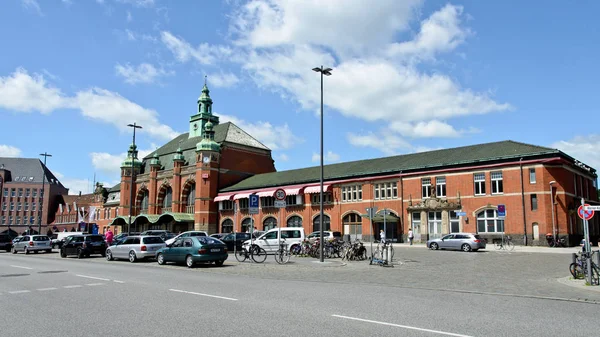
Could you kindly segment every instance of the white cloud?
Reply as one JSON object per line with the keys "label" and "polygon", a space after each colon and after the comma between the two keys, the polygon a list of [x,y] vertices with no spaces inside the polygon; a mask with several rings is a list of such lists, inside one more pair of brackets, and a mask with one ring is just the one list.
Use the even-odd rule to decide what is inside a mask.
{"label": "white cloud", "polygon": [[436,120],[432,120],[427,122],[410,123],[400,122],[392,122],[389,127],[392,130],[397,132],[403,136],[415,138],[429,138],[433,137],[446,138],[459,137],[464,131],[458,131],[454,129],[454,127],[446,123]]}
{"label": "white cloud", "polygon": [[230,48],[225,46],[220,46],[210,45],[207,43],[202,43],[195,48],[186,41],[173,35],[170,32],[164,31],[161,34],[161,40],[165,45],[174,55],[179,62],[186,62],[193,59],[202,64],[208,65],[213,64],[220,59],[229,56],[232,52]]}
{"label": "white cloud", "polygon": [[21,0],[22,5],[27,9],[36,12],[38,15],[42,16],[44,15],[39,4],[36,0]]}
{"label": "white cloud", "polygon": [[115,67],[116,73],[124,78],[126,83],[132,84],[143,83],[153,83],[160,77],[164,76],[173,75],[173,71],[167,71],[162,68],[158,69],[151,64],[147,63],[142,63],[136,67],[129,64],[124,65],[118,64]]}
{"label": "white cloud", "polygon": [[133,19],[132,15],[130,11],[127,11],[126,15],[126,19],[128,23],[129,22],[133,21]]}
{"label": "white cloud", "polygon": [[10,76],[0,78],[0,107],[17,112],[26,112],[37,111],[47,114],[62,108],[76,109],[84,116],[113,125],[122,131],[129,132],[128,123],[136,122],[144,127],[144,132],[155,138],[166,139],[171,139],[179,135],[172,128],[159,122],[158,113],[154,110],[144,108],[137,104],[128,100],[117,93],[100,88],[94,88],[78,92],[72,97],[67,97],[57,88],[48,85],[41,75],[30,76],[24,69],[19,68]]}
{"label": "white cloud", "polygon": [[239,83],[239,79],[235,74],[231,73],[227,73],[219,72],[221,73],[216,73],[208,74],[209,83],[211,86],[220,87],[232,87]]}
{"label": "white cloud", "polygon": [[[110,175],[120,175],[120,168],[121,164],[127,157],[127,153],[113,154],[102,152],[93,152],[89,154],[92,161],[93,167],[97,170]],[[146,156],[153,152],[153,150],[149,150],[139,150],[138,157],[140,160]]]}
{"label": "white cloud", "polygon": [[150,7],[154,7],[155,3],[155,0],[117,0],[117,1],[125,4],[129,4],[138,7],[144,7],[148,8]]}
{"label": "white cloud", "polygon": [[289,161],[289,156],[284,153],[282,153],[278,155],[277,158],[281,161],[285,162]]}
{"label": "white cloud", "polygon": [[382,132],[378,134],[370,132],[364,135],[359,135],[348,133],[346,138],[351,145],[358,147],[374,148],[382,152],[387,155],[393,155],[398,154],[401,150],[406,151],[412,149],[412,145],[400,137],[392,133],[386,132]]}
{"label": "white cloud", "polygon": [[577,136],[567,141],[563,140],[558,141],[550,145],[550,147],[558,149],[566,153],[576,159],[590,166],[595,169],[600,169],[600,154],[598,150],[600,147],[600,134],[591,134],[586,136]]}
{"label": "white cloud", "polygon": [[221,123],[229,121],[233,123],[254,137],[272,150],[288,149],[297,145],[303,142],[303,139],[293,134],[287,123],[282,125],[276,126],[272,125],[271,123],[262,121],[250,122],[245,121],[233,116],[225,115],[219,115]]}
{"label": "white cloud", "polygon": [[[340,159],[340,155],[335,153],[331,151],[327,151],[327,153],[325,153],[324,160],[324,162],[338,162]],[[316,153],[313,153],[312,156],[312,161],[315,162],[319,162],[320,160],[320,154]]]}
{"label": "white cloud", "polygon": [[0,144],[0,157],[17,157],[21,156],[22,151],[18,148],[13,146]]}
{"label": "white cloud", "polygon": [[47,83],[41,75],[35,74],[31,77],[24,68],[17,68],[15,72],[9,76],[4,77],[0,77],[0,107],[19,112],[27,112],[38,111],[44,114],[48,114],[54,110],[69,106],[68,102],[61,90]]}
{"label": "white cloud", "polygon": [[135,41],[140,40],[144,41],[153,42],[155,43],[159,41],[158,40],[157,38],[149,34],[137,33],[131,30],[127,29],[123,31],[119,30],[115,30],[115,32],[119,37],[124,38],[130,41]]}

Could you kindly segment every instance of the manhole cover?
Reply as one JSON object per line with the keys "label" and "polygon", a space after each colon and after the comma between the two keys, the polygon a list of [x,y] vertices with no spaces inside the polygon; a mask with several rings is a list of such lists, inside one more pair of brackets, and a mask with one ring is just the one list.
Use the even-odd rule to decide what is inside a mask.
{"label": "manhole cover", "polygon": [[2,274],[4,275],[0,275],[0,277],[11,277],[26,276],[31,275],[29,274]]}
{"label": "manhole cover", "polygon": [[49,273],[47,274],[54,273],[60,273],[69,272],[65,270],[59,270],[53,271],[55,270],[51,270],[49,271],[43,271],[37,272],[43,274]]}

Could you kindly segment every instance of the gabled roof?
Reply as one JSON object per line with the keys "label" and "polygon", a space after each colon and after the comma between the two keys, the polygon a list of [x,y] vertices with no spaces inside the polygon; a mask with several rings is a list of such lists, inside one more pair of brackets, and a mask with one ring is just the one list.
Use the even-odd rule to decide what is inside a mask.
{"label": "gabled roof", "polygon": [[[372,176],[402,172],[421,171],[437,168],[476,164],[480,163],[547,155],[552,154],[564,154],[559,150],[517,142],[511,140],[424,152],[333,164],[324,166],[324,180],[344,179],[368,176]],[[320,181],[320,166],[261,174],[252,176],[236,184],[219,191],[224,192],[316,182]]]}
{"label": "gabled roof", "polygon": [[108,190],[109,194],[111,192],[120,192],[120,183],[118,183],[118,184],[114,186],[109,189]]}
{"label": "gabled roof", "polygon": [[[196,144],[202,140],[202,136],[189,138],[189,133],[185,132],[143,158],[143,172],[149,172],[149,162],[154,153],[158,153],[159,159],[166,170],[173,169],[173,158],[177,149],[181,147],[186,162],[191,163],[195,163],[196,149]],[[221,145],[226,142],[257,148],[263,150],[270,151],[270,149],[230,121],[225,123],[216,125],[213,130],[215,131],[214,140]]]}
{"label": "gabled roof", "polygon": [[61,204],[67,205],[73,205],[73,202],[76,202],[78,207],[81,206],[88,206],[95,202],[95,198],[94,194],[85,194],[83,195],[61,195],[57,197],[57,202]]}
{"label": "gabled roof", "polygon": [[11,179],[13,181],[7,181],[6,183],[41,183],[45,173],[45,182],[48,184],[56,183],[62,186],[62,185],[56,176],[37,158],[16,158],[0,157],[0,169],[4,169],[10,171]]}

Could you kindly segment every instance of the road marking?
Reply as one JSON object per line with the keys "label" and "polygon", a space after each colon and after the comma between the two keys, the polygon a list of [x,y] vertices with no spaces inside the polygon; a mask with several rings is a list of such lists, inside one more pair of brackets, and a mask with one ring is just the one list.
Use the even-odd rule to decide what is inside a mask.
{"label": "road marking", "polygon": [[19,268],[25,269],[32,270],[33,268],[21,266],[14,265],[10,265],[10,267]]}
{"label": "road marking", "polygon": [[55,288],[51,287],[53,288],[45,288],[35,289],[39,291],[45,291],[56,290],[59,288]]}
{"label": "road marking", "polygon": [[83,286],[81,285],[71,285],[69,286],[63,286],[63,288],[68,288],[66,289],[74,288],[78,288]]}
{"label": "road marking", "polygon": [[86,286],[95,286],[104,285],[104,283],[89,283],[91,284],[86,284]]}
{"label": "road marking", "polygon": [[210,297],[228,300],[235,301],[239,300],[237,299],[231,298],[213,295],[199,293],[186,291],[174,289],[169,289],[169,291],[184,293],[201,296]]}
{"label": "road marking", "polygon": [[407,329],[420,331],[433,333],[445,335],[449,336],[464,337],[472,337],[468,335],[466,335],[453,333],[435,330],[402,325],[390,323],[371,320],[364,319],[345,316],[337,315],[331,315],[334,317],[365,322],[378,324],[390,326],[403,328]]}
{"label": "road marking", "polygon": [[79,277],[92,279],[104,281],[111,281],[108,279],[102,278],[90,276],[75,274],[77,275],[74,275]]}
{"label": "road marking", "polygon": [[125,282],[123,281],[113,280],[113,282],[117,283],[121,283],[121,284]]}
{"label": "road marking", "polygon": [[29,290],[21,290],[17,291],[11,291],[7,293],[13,294],[28,293],[31,291]]}

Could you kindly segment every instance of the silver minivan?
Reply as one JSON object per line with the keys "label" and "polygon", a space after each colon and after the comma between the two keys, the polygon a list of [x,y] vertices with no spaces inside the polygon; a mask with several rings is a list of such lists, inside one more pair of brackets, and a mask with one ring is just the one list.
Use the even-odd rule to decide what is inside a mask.
{"label": "silver minivan", "polygon": [[106,249],[106,259],[110,261],[114,259],[127,259],[133,263],[140,259],[154,258],[157,250],[166,247],[166,245],[162,238],[158,236],[128,236],[123,240],[112,245]]}
{"label": "silver minivan", "polygon": [[25,235],[19,240],[14,243],[12,249],[12,253],[15,254],[18,252],[23,252],[28,255],[31,252],[38,253],[38,251],[44,251],[47,253],[51,253],[52,251],[51,241],[49,237],[45,235]]}

